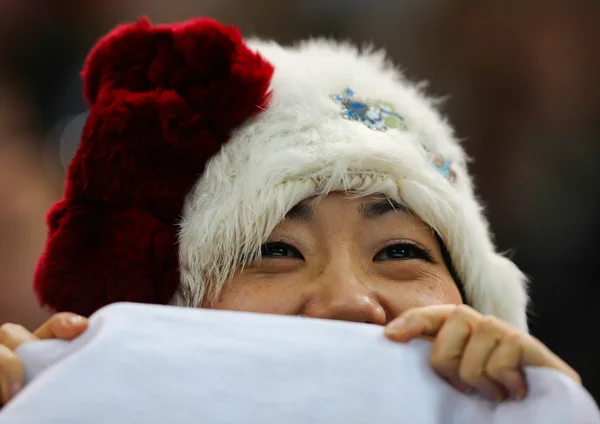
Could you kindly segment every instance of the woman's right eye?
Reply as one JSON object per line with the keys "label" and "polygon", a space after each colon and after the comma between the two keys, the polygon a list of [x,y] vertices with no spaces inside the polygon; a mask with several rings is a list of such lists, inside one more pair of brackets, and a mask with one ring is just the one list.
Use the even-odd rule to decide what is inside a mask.
{"label": "woman's right eye", "polygon": [[304,259],[301,253],[295,248],[285,243],[281,242],[277,242],[275,243],[267,243],[261,246],[261,257],[266,258],[293,258]]}

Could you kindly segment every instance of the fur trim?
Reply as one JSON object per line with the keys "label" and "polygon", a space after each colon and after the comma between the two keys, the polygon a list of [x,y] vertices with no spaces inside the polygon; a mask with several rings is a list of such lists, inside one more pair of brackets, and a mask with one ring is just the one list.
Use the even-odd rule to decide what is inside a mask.
{"label": "fur trim", "polygon": [[83,74],[86,96],[91,108],[78,150],[69,168],[63,198],[52,207],[47,217],[49,233],[46,246],[35,272],[34,285],[41,303],[59,311],[67,310],[87,316],[108,303],[120,301],[168,303],[179,284],[176,227],[181,214],[185,197],[191,190],[209,158],[227,141],[232,130],[267,107],[268,89],[273,67],[247,48],[237,28],[223,26],[209,19],[199,19],[176,25],[153,26],[144,19],[136,23],[118,27],[100,41],[88,57]]}
{"label": "fur trim", "polygon": [[[186,202],[180,235],[181,285],[172,303],[191,306],[199,305],[206,296],[215,296],[234,270],[259,254],[261,245],[290,208],[307,197],[343,190],[362,195],[381,193],[405,205],[437,231],[446,244],[471,305],[482,313],[495,315],[522,329],[527,330],[526,310],[527,300],[525,277],[514,264],[496,252],[466,169],[467,157],[450,128],[416,86],[410,84],[386,61],[383,53],[375,51],[360,52],[352,46],[315,39],[290,49],[271,43],[255,41],[248,44],[276,66],[271,84],[272,96],[270,108],[249,121],[233,134],[228,144],[212,159]],[[343,119],[338,105],[329,96],[342,92],[348,86],[360,96],[390,102],[405,118],[409,131],[376,132],[357,122]],[[425,151],[436,153],[451,161],[458,179],[452,184],[439,174],[429,162]]]}

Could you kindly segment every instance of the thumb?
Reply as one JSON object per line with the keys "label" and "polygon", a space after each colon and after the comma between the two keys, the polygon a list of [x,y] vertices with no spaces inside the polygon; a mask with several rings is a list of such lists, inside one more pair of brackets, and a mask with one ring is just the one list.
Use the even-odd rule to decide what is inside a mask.
{"label": "thumb", "polygon": [[523,349],[522,366],[534,366],[550,368],[563,372],[573,379],[577,383],[581,384],[581,378],[578,373],[565,362],[542,343],[532,336],[527,336],[523,344]]}
{"label": "thumb", "polygon": [[66,313],[59,313],[53,316],[35,331],[34,335],[40,339],[55,339],[70,340],[76,338],[86,330],[88,325],[88,321],[87,318],[71,313],[64,312]]}

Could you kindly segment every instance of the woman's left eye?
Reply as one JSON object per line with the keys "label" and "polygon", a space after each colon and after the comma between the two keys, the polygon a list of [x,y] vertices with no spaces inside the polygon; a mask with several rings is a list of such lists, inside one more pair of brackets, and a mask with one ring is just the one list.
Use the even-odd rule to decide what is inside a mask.
{"label": "woman's left eye", "polygon": [[421,259],[432,263],[432,257],[430,252],[417,246],[406,243],[401,244],[397,244],[389,246],[383,249],[374,257],[373,261],[400,260]]}

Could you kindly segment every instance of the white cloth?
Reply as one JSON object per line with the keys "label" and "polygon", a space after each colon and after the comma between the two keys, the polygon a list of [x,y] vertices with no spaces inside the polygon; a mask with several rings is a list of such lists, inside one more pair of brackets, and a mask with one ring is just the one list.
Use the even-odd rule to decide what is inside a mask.
{"label": "white cloth", "polygon": [[138,423],[177,424],[249,423],[268,424],[344,423],[491,424],[579,424],[599,424],[600,416],[597,406],[585,390],[560,373],[541,369],[526,370],[531,390],[525,401],[495,404],[478,397],[458,393],[435,375],[428,365],[429,342],[417,341],[405,345],[385,340],[381,327],[343,322],[234,312],[117,303],[103,309],[92,317],[89,330],[73,342],[45,341],[24,344],[17,352],[24,362],[29,385],[0,412],[0,424],[134,424]]}

